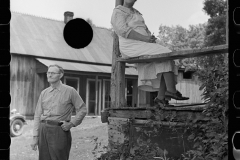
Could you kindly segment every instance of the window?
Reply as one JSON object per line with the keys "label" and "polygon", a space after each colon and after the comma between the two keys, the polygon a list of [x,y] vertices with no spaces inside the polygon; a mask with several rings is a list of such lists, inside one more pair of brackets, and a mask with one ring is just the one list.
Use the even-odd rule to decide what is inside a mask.
{"label": "window", "polygon": [[192,79],[192,72],[190,71],[186,71],[188,72],[183,72],[183,79]]}
{"label": "window", "polygon": [[95,115],[100,114],[101,108],[101,92],[102,88],[101,83],[102,85],[101,80],[98,79],[98,87],[96,90],[96,80],[94,79],[87,79],[87,89],[86,93],[87,91],[86,103],[88,111],[88,115]]}

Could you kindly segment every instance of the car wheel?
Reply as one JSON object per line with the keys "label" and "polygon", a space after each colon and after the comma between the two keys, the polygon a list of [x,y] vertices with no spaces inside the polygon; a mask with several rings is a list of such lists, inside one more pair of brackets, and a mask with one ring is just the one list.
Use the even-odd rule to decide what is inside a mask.
{"label": "car wheel", "polygon": [[23,132],[23,125],[24,125],[23,121],[19,119],[15,119],[11,124],[10,128],[10,132],[12,137],[20,136]]}

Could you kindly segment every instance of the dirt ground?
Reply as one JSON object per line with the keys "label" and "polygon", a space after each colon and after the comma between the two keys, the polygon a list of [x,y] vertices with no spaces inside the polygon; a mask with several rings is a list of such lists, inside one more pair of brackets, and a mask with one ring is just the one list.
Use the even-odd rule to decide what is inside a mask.
{"label": "dirt ground", "polygon": [[[94,160],[93,156],[92,151],[96,145],[93,140],[97,138],[99,143],[100,141],[102,145],[107,145],[108,134],[107,127],[107,123],[101,123],[101,121],[100,117],[85,117],[81,125],[78,126],[71,129],[72,137],[72,146],[70,154],[70,159],[68,160]],[[17,137],[12,137],[11,139],[10,154],[10,159],[13,160],[38,160],[38,151],[33,151],[30,146],[32,139],[33,120],[28,120],[27,123],[28,123],[24,128],[24,132],[21,136]]]}

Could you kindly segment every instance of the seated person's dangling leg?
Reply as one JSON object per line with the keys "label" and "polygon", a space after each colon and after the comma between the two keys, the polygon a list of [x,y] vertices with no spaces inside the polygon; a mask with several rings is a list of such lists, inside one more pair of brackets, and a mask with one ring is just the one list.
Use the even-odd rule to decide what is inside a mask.
{"label": "seated person's dangling leg", "polygon": [[187,100],[190,98],[186,97],[183,97],[181,93],[180,92],[176,90],[175,80],[174,77],[174,73],[172,72],[165,72],[167,73],[163,73],[163,75],[166,85],[167,88],[165,94],[166,97],[171,98],[177,100]]}
{"label": "seated person's dangling leg", "polygon": [[[160,78],[160,85],[157,97],[154,99],[154,102],[160,106],[162,108],[167,106],[168,105],[168,101],[165,99],[166,85],[163,77],[159,74],[157,75],[159,79]],[[161,77],[159,77],[160,75]]]}

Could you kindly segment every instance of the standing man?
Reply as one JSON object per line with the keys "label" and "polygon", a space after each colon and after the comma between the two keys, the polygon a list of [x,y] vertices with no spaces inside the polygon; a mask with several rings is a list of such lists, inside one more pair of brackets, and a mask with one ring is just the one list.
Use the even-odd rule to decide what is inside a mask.
{"label": "standing man", "polygon": [[[60,80],[64,75],[64,71],[62,67],[58,65],[51,65],[48,67],[47,76],[48,82],[50,83],[50,87],[47,88],[41,92],[37,105],[34,117],[33,140],[31,145],[32,149],[36,151],[38,146],[39,154],[39,160],[68,160],[71,146],[72,139],[70,129],[77,126],[81,123],[87,112],[85,104],[80,96],[76,90],[72,87],[63,84]],[[72,120],[71,117],[74,106],[76,110],[76,115]]]}

